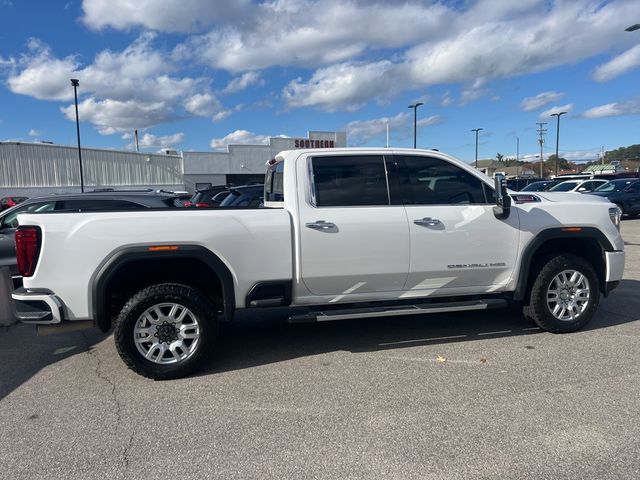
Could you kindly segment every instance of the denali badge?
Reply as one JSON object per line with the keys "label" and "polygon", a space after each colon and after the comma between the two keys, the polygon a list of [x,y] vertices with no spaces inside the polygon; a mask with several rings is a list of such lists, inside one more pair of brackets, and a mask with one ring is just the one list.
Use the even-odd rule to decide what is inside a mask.
{"label": "denali badge", "polygon": [[502,262],[498,262],[496,263],[483,263],[461,264],[453,264],[447,265],[447,269],[458,269],[481,268],[505,267],[506,263]]}

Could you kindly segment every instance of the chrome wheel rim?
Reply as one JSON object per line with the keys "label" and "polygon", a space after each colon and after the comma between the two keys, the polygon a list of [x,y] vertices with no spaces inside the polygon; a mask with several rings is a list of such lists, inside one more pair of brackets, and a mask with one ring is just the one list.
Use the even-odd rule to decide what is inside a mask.
{"label": "chrome wheel rim", "polygon": [[149,308],[137,319],[133,332],[134,342],[139,353],[145,358],[153,363],[165,365],[183,362],[193,356],[199,346],[201,333],[200,325],[197,317],[186,307],[177,303],[160,303]]}
{"label": "chrome wheel rim", "polygon": [[550,283],[547,292],[547,303],[549,310],[555,318],[564,321],[573,321],[582,315],[589,305],[590,297],[590,287],[589,282],[585,275],[576,270],[564,270],[554,277]]}

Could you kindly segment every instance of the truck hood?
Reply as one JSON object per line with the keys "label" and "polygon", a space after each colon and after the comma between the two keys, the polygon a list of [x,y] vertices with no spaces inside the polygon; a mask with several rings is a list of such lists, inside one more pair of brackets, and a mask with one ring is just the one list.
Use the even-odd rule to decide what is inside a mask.
{"label": "truck hood", "polygon": [[606,203],[610,203],[607,198],[594,195],[566,192],[531,192],[534,194],[548,201],[555,202],[580,203],[582,204],[587,203],[594,203],[599,204]]}

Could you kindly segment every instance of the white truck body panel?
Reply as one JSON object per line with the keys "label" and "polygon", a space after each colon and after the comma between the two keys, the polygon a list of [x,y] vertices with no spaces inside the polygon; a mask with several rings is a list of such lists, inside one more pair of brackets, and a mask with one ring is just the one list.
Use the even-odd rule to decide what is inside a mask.
{"label": "white truck body panel", "polygon": [[106,213],[59,213],[48,215],[21,215],[20,222],[41,227],[44,232],[41,257],[33,277],[23,279],[27,289],[55,286],[55,293],[62,300],[66,319],[91,319],[91,291],[92,279],[103,262],[120,249],[143,245],[201,245],[212,251],[227,265],[233,276],[237,306],[244,306],[245,295],[258,278],[265,280],[278,280],[292,278],[292,261],[291,224],[289,212],[283,209],[241,210],[219,210],[182,209],[173,210]]}

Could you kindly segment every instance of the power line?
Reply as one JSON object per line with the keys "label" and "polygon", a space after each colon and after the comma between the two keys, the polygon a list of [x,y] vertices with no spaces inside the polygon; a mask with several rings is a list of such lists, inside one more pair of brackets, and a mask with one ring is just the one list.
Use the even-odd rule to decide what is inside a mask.
{"label": "power line", "polygon": [[538,141],[540,148],[540,178],[543,178],[543,162],[544,164],[543,155],[543,145],[545,141],[543,136],[548,132],[544,127],[548,122],[537,122],[538,129],[537,132],[539,136]]}

